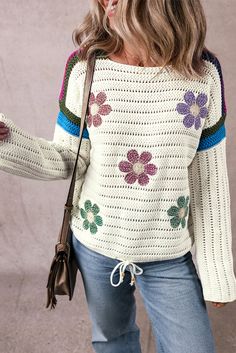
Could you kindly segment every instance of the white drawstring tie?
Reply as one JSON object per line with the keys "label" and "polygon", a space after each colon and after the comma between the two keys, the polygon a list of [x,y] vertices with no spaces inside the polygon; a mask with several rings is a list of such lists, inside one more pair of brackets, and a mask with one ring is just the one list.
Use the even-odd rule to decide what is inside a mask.
{"label": "white drawstring tie", "polygon": [[[131,280],[130,284],[131,286],[134,285],[135,281],[135,276],[133,275],[140,275],[143,273],[143,269],[141,268],[137,265],[127,260],[126,261],[122,261],[117,264],[114,268],[110,276],[110,280],[111,284],[115,287],[119,286],[123,281],[124,279],[126,266],[127,267],[128,265],[131,273]],[[116,273],[117,268],[119,268],[119,275],[120,273],[119,281],[117,284],[113,283],[112,277],[113,278],[115,271]]]}

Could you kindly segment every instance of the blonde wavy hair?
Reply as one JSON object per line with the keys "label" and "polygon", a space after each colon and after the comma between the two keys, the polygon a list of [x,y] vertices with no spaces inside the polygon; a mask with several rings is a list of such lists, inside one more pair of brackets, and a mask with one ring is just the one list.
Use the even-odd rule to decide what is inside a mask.
{"label": "blonde wavy hair", "polygon": [[132,53],[140,57],[140,48],[142,48],[142,58],[146,61],[151,60],[155,66],[160,66],[160,59],[162,67],[169,66],[181,74],[188,77],[202,77],[204,74],[204,61],[202,55],[205,52],[216,55],[205,47],[205,41],[207,26],[205,14],[200,0],[119,0],[117,5],[112,28],[109,24],[109,19],[107,14],[112,4],[112,0],[109,0],[108,6],[105,12],[101,4],[101,0],[90,0],[90,7],[89,11],[85,16],[83,22],[73,30],[72,37],[73,43],[84,49],[80,51],[81,59],[87,60],[95,50],[97,56],[107,56],[122,53],[125,41],[132,45]]}

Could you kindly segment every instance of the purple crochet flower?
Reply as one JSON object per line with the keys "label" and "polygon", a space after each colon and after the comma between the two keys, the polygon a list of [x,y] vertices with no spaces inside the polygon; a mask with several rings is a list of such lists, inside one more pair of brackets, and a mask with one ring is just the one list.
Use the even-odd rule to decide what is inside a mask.
{"label": "purple crochet flower", "polygon": [[176,107],[177,112],[180,114],[186,115],[185,116],[183,120],[183,124],[188,128],[192,127],[194,123],[194,125],[196,130],[198,130],[201,126],[201,118],[203,119],[207,116],[208,112],[208,109],[204,106],[207,102],[208,98],[206,94],[202,93],[200,93],[195,99],[195,94],[191,91],[187,91],[184,95],[184,99],[186,103],[178,103]]}
{"label": "purple crochet flower", "polygon": [[151,153],[146,151],[142,152],[140,156],[139,155],[137,151],[133,149],[128,151],[127,156],[128,161],[121,161],[118,165],[119,168],[122,172],[126,172],[125,181],[129,184],[133,184],[137,180],[140,185],[144,185],[148,184],[149,180],[149,178],[147,174],[151,175],[155,175],[157,171],[157,167],[154,164],[148,163],[151,159],[152,157]]}

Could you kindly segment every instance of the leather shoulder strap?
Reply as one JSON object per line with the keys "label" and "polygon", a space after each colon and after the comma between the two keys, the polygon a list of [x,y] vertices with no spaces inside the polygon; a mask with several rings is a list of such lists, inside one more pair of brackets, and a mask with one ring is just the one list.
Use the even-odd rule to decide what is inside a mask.
{"label": "leather shoulder strap", "polygon": [[65,205],[65,209],[69,209],[71,210],[73,206],[73,197],[75,184],[76,174],[77,165],[80,148],[82,140],[82,136],[85,122],[85,118],[87,113],[88,107],[88,102],[90,90],[93,78],[94,69],[96,58],[96,53],[93,53],[87,60],[87,67],[84,86],[83,95],[83,99],[81,117],[80,132],[79,139],[79,143],[77,155],[73,170],[72,177],[69,189],[67,200]]}

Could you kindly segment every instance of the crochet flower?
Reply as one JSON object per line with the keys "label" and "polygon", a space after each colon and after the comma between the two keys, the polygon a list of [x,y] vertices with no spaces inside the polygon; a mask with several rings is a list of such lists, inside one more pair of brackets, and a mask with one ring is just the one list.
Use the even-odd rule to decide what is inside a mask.
{"label": "crochet flower", "polygon": [[178,207],[176,206],[171,206],[167,211],[168,215],[172,217],[174,217],[170,219],[171,226],[176,229],[179,225],[181,223],[182,228],[184,228],[186,224],[186,220],[185,219],[188,213],[189,208],[188,205],[189,200],[189,196],[188,196],[185,198],[184,196],[180,196],[177,200],[177,203]]}
{"label": "crochet flower", "polygon": [[155,175],[157,171],[157,167],[154,164],[148,163],[151,159],[152,157],[151,153],[146,151],[142,152],[140,156],[139,155],[137,151],[133,149],[128,151],[127,156],[128,161],[121,161],[118,165],[120,171],[127,173],[125,177],[125,181],[129,184],[133,184],[137,180],[140,185],[144,185],[148,184],[149,180],[149,178],[147,174],[151,175]]}
{"label": "crochet flower", "polygon": [[103,224],[102,217],[98,215],[98,214],[100,210],[99,208],[95,203],[92,207],[92,204],[90,200],[86,200],[84,204],[84,209],[82,208],[80,208],[80,213],[82,218],[84,219],[83,224],[83,228],[87,230],[88,229],[90,229],[90,231],[93,235],[94,234],[97,232],[98,228],[97,226],[101,226]]}
{"label": "crochet flower", "polygon": [[208,112],[208,109],[204,106],[206,103],[208,99],[206,94],[202,93],[200,93],[195,99],[194,93],[191,91],[187,91],[184,95],[184,99],[186,103],[178,103],[176,107],[177,112],[180,114],[186,115],[185,116],[183,120],[183,124],[188,128],[192,127],[194,123],[194,125],[196,130],[198,130],[201,125],[201,118],[203,119],[207,116]]}
{"label": "crochet flower", "polygon": [[111,111],[112,110],[111,106],[107,104],[102,104],[106,101],[107,97],[105,93],[106,92],[99,92],[95,99],[95,96],[93,92],[90,93],[89,104],[89,114],[87,118],[87,123],[89,127],[93,124],[96,127],[101,125],[102,121],[101,115],[108,115]]}

